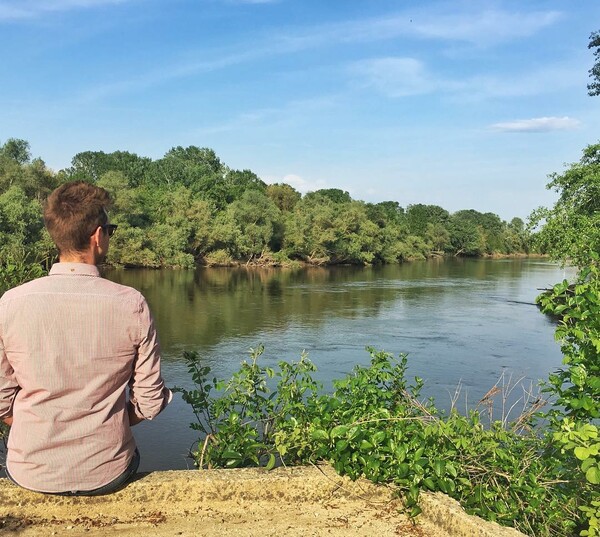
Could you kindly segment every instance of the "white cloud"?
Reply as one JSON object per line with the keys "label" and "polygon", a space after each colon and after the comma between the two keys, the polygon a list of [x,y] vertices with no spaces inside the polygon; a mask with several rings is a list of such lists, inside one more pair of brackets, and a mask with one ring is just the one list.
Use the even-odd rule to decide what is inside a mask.
{"label": "white cloud", "polygon": [[485,10],[477,13],[430,13],[429,11],[414,17],[415,33],[426,38],[432,38],[464,41],[481,44],[490,44],[532,35],[544,28],[551,25],[561,18],[561,13],[554,11],[538,11],[526,13],[495,10]]}
{"label": "white cloud", "polygon": [[585,66],[570,64],[560,64],[545,66],[526,72],[510,72],[499,74],[485,74],[453,79],[438,76],[422,62],[413,58],[386,57],[363,60],[350,65],[348,71],[355,79],[354,83],[360,87],[374,88],[383,94],[393,98],[424,94],[435,92],[443,93],[461,101],[475,101],[536,96],[585,86],[587,72]]}
{"label": "white cloud", "polygon": [[327,188],[326,183],[322,180],[308,180],[296,174],[287,174],[282,177],[278,176],[269,176],[269,175],[262,177],[264,181],[271,184],[276,183],[286,183],[293,187],[301,193],[304,194],[308,192],[313,192],[320,189]]}
{"label": "white cloud", "polygon": [[282,42],[291,48],[303,49],[318,46],[324,43],[373,41],[398,38],[415,38],[466,42],[478,45],[490,45],[532,35],[544,28],[553,24],[561,18],[562,14],[556,11],[535,11],[526,13],[496,10],[485,10],[475,11],[471,8],[461,12],[451,12],[427,7],[420,10],[411,9],[403,12],[361,20],[355,20],[319,25],[296,32],[287,31],[285,35],[278,36]]}
{"label": "white cloud", "polygon": [[[431,39],[469,42],[481,45],[529,35],[555,22],[560,16],[559,12],[551,11],[525,13],[494,10],[454,13],[429,8],[362,20],[351,20],[302,28],[290,27],[278,33],[255,37],[251,46],[242,45],[224,50],[186,52],[187,58],[171,58],[168,63],[146,72],[141,72],[131,78],[88,89],[78,98],[82,101],[92,101],[126,93],[132,93],[167,82],[196,75],[200,73],[226,69],[237,65],[255,62],[268,57],[288,54],[339,43],[376,41],[395,38]],[[350,71],[360,78],[359,85],[372,87],[391,97],[400,97],[442,90],[447,93],[473,98],[513,96],[551,91],[561,85],[571,84],[574,78],[547,73],[543,78],[523,75],[502,79],[491,76],[479,76],[464,80],[446,80],[434,76],[415,58],[385,57],[365,60],[351,65]],[[48,2],[33,0],[18,2],[11,0],[0,0],[0,21],[3,7],[10,9],[5,16],[22,11],[27,13],[121,3],[133,0],[56,0]],[[272,2],[280,0],[223,0],[243,3]]]}
{"label": "white cloud", "polygon": [[363,78],[362,86],[373,87],[391,97],[400,97],[427,93],[435,89],[435,84],[420,61],[412,58],[399,58],[389,57],[361,61],[351,65],[351,72]]}
{"label": "white cloud", "polygon": [[126,2],[131,0],[4,0],[0,2],[0,21],[31,18],[50,12],[55,12],[89,8],[105,5],[114,5]]}
{"label": "white cloud", "polygon": [[490,129],[503,132],[547,132],[561,130],[573,130],[577,128],[581,125],[580,121],[564,116],[566,117],[544,117],[497,123],[490,126]]}

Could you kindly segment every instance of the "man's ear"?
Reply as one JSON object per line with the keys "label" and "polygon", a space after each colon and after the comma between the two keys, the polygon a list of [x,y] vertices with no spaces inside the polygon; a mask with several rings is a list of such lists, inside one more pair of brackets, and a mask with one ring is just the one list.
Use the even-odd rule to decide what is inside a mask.
{"label": "man's ear", "polygon": [[95,231],[90,237],[90,244],[93,246],[98,247],[100,246],[100,242],[102,238],[101,235],[103,232],[102,227],[98,226]]}

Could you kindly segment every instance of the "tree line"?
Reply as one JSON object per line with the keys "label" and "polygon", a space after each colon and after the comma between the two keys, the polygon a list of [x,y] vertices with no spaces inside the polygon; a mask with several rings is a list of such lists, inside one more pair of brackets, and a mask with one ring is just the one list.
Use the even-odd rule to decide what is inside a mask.
{"label": "tree line", "polygon": [[405,208],[395,201],[371,203],[353,199],[348,192],[335,188],[317,190],[303,195],[287,183],[267,184],[250,170],[234,170],[225,165],[211,148],[173,147],[162,158],[155,160],[125,151],[88,151],[75,154],[69,168],[54,172],[39,158],[32,158],[28,141],[10,138],[0,148],[0,258],[28,255],[50,259],[54,256],[53,247],[44,229],[41,215],[43,200],[54,188],[67,181],[85,180],[106,188],[114,198],[110,220],[120,226],[111,242],[110,263],[130,267],[192,267],[197,264],[218,265],[245,263],[284,265],[302,262],[312,264],[381,264],[446,255],[474,256],[529,253],[531,238],[520,217],[506,222],[494,213],[482,213],[472,209],[451,213],[438,205],[412,204]]}

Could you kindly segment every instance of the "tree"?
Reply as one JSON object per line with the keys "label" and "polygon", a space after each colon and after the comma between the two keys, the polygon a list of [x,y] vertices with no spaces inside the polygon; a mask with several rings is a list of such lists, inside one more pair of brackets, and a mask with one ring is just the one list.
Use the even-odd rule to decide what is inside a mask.
{"label": "tree", "polygon": [[216,249],[225,249],[235,257],[249,260],[259,257],[271,248],[274,235],[281,213],[272,200],[260,191],[250,189],[245,192],[240,199],[235,201],[217,216],[213,232]]}
{"label": "tree", "polygon": [[482,226],[480,220],[481,213],[471,209],[458,211],[452,215],[450,225],[450,241],[455,255],[476,256],[484,254],[486,250],[486,244]]}
{"label": "tree", "polygon": [[596,96],[600,95],[600,31],[591,32],[588,48],[591,49],[595,49],[594,52],[595,62],[593,66],[589,71],[592,82],[587,86],[589,96]]}
{"label": "tree", "polygon": [[269,184],[266,189],[266,193],[269,198],[273,200],[273,201],[282,212],[288,212],[293,210],[297,202],[301,199],[301,195],[298,191],[288,184],[285,183]]}
{"label": "tree", "polygon": [[226,199],[227,203],[231,203],[236,200],[241,198],[244,193],[248,190],[256,190],[262,192],[266,191],[267,186],[255,173],[248,169],[243,170],[228,170],[224,178],[225,186],[227,192]]}
{"label": "tree", "polygon": [[29,142],[21,139],[9,138],[0,149],[0,156],[8,158],[22,165],[28,163],[31,157]]}
{"label": "tree", "polygon": [[550,181],[546,187],[559,192],[559,198],[553,208],[537,208],[530,217],[530,228],[534,229],[544,224],[535,237],[535,243],[555,260],[564,263],[569,260],[580,268],[594,264],[592,254],[600,251],[600,143],[586,147],[579,162],[571,164],[563,174],[554,173],[549,175]]}
{"label": "tree", "polygon": [[350,202],[352,199],[349,193],[340,189],[336,188],[331,188],[327,189],[320,189],[314,192],[307,193],[305,197],[324,197],[330,200],[335,203],[343,203]]}
{"label": "tree", "polygon": [[427,233],[427,223],[440,224],[447,228],[450,216],[448,211],[436,205],[415,204],[407,206],[406,215],[408,227],[411,234],[423,237]]}

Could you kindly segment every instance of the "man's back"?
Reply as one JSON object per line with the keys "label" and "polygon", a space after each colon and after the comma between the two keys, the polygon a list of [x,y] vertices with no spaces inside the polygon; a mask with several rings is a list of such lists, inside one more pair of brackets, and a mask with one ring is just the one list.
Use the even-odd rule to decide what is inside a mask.
{"label": "man's back", "polygon": [[6,400],[11,398],[11,389],[16,395],[12,413],[15,417],[9,438],[7,467],[15,481],[26,488],[46,492],[95,489],[112,481],[126,469],[135,449],[126,406],[126,389],[129,383],[136,413],[147,420],[156,416],[168,402],[169,395],[160,376],[158,340],[146,301],[139,292],[100,278],[96,266],[80,263],[60,263],[54,265],[49,276],[8,291],[0,301],[0,415],[6,412]]}

